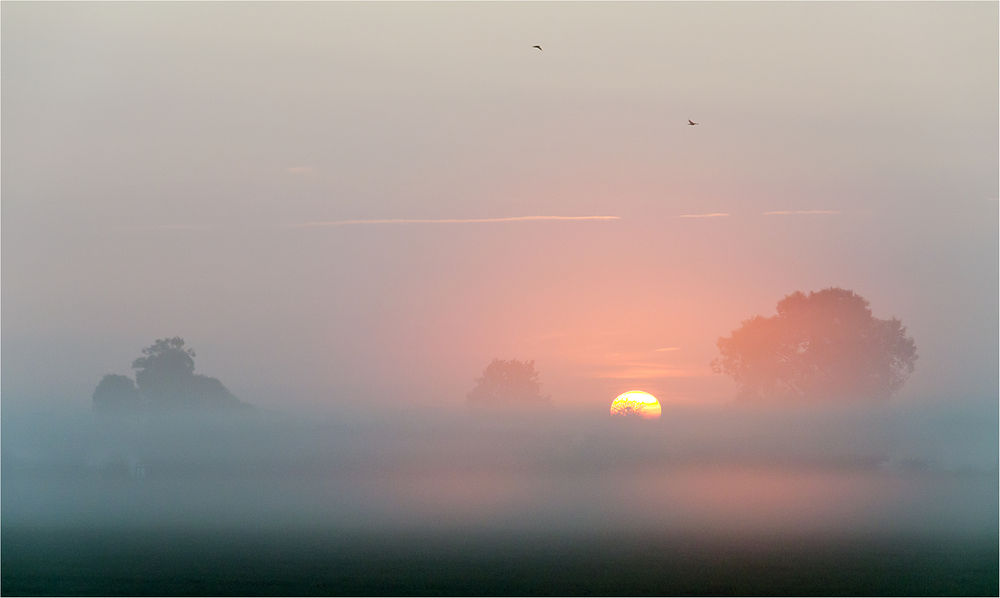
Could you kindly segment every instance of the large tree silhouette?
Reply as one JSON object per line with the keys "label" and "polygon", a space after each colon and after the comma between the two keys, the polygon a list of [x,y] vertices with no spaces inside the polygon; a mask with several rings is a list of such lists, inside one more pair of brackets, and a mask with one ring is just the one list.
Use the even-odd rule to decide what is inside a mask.
{"label": "large tree silhouette", "polygon": [[475,379],[477,385],[467,395],[468,403],[478,405],[491,406],[548,404],[550,396],[545,396],[540,393],[539,373],[534,370],[534,360],[523,362],[516,360],[503,360],[496,358],[485,369],[482,376]]}
{"label": "large tree silhouette", "polygon": [[873,317],[868,301],[851,291],[838,288],[829,288],[807,295],[797,291],[778,302],[776,317],[757,316],[746,321],[728,337],[720,338],[718,344],[721,356],[711,363],[713,371],[731,376],[737,384],[740,398],[789,398],[800,397],[821,399],[885,398],[901,388],[909,374],[913,372],[917,355],[914,340],[905,335],[906,329],[898,319],[881,320]]}

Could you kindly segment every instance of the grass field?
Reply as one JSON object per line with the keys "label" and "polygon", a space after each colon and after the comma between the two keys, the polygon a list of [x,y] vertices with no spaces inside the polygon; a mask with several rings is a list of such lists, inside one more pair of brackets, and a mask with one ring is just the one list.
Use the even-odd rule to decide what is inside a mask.
{"label": "grass field", "polygon": [[383,533],[231,531],[5,529],[2,538],[2,594],[12,595],[998,595],[998,546],[995,538],[967,539],[936,536],[751,538],[731,539],[637,534],[566,534],[558,535],[479,533]]}

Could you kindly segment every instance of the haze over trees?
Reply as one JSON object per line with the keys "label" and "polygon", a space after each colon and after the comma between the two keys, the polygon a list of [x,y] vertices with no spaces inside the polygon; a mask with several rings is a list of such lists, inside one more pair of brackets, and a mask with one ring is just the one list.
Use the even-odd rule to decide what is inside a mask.
{"label": "haze over trees", "polygon": [[468,404],[486,406],[538,405],[550,403],[551,397],[540,393],[539,373],[535,371],[534,360],[523,362],[516,360],[503,360],[496,358],[485,369],[482,376],[475,379],[477,384],[467,395]]}
{"label": "haze over trees", "polygon": [[745,399],[786,398],[841,399],[887,398],[902,387],[908,375],[913,372],[917,355],[914,340],[906,335],[906,329],[897,318],[884,320],[873,317],[868,301],[851,291],[839,288],[829,288],[807,295],[797,291],[777,303],[777,315],[770,317],[757,316],[745,321],[729,336],[717,340],[721,356],[710,363],[713,371],[731,376],[738,385],[738,397]]}
{"label": "haze over trees", "polygon": [[125,376],[109,374],[102,379],[93,395],[93,406],[99,412],[117,412],[134,410],[144,407],[159,409],[184,408],[202,408],[223,409],[248,407],[237,398],[216,378],[194,373],[194,350],[184,347],[185,343],[180,336],[168,339],[158,339],[150,346],[142,349],[143,356],[133,360],[132,367],[135,371],[136,382]]}

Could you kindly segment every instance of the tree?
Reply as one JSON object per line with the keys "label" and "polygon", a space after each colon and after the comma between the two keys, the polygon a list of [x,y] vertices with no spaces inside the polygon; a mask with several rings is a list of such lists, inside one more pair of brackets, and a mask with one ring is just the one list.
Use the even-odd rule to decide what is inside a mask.
{"label": "tree", "polygon": [[195,353],[191,348],[184,349],[184,340],[179,337],[168,339],[159,339],[152,345],[142,350],[144,356],[134,360],[131,367],[136,370],[136,381],[141,394],[152,406],[163,407],[209,407],[220,408],[244,406],[218,379],[194,373],[194,361]]}
{"label": "tree", "polygon": [[477,384],[467,395],[467,399],[470,404],[491,406],[512,405],[535,405],[548,403],[552,397],[540,395],[539,373],[534,370],[534,360],[526,362],[515,360],[503,360],[496,358],[485,369],[482,376],[475,379]]}
{"label": "tree", "polygon": [[645,418],[646,414],[645,404],[634,400],[626,400],[620,401],[616,400],[612,405],[611,410],[611,415],[614,416],[639,417]]}
{"label": "tree", "polygon": [[777,315],[768,318],[757,316],[745,321],[730,336],[717,340],[721,356],[710,363],[713,371],[731,376],[737,384],[740,398],[789,398],[804,397],[818,399],[885,398],[901,388],[909,374],[913,372],[917,355],[914,340],[905,336],[906,329],[898,319],[881,320],[873,317],[868,301],[851,291],[838,288],[829,288],[807,295],[797,291],[777,303]]}
{"label": "tree", "polygon": [[185,400],[181,397],[187,394],[187,388],[194,376],[194,363],[195,351],[184,348],[185,341],[179,337],[168,339],[157,339],[152,346],[141,349],[144,357],[136,358],[132,364],[138,386],[144,397],[154,404],[164,404]]}
{"label": "tree", "polygon": [[138,409],[141,403],[140,393],[132,379],[121,375],[108,374],[103,377],[92,396],[94,409],[99,412],[105,413],[131,411]]}

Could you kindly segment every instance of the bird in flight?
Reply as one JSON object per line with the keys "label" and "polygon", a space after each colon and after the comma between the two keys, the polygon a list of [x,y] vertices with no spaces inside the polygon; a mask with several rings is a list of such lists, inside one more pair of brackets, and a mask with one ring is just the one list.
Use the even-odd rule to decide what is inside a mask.
{"label": "bird in flight", "polygon": [[700,124],[689,119],[688,121],[688,125],[691,126],[697,125]]}
{"label": "bird in flight", "polygon": [[542,47],[539,45],[534,45],[533,48],[536,48],[542,51]]}

